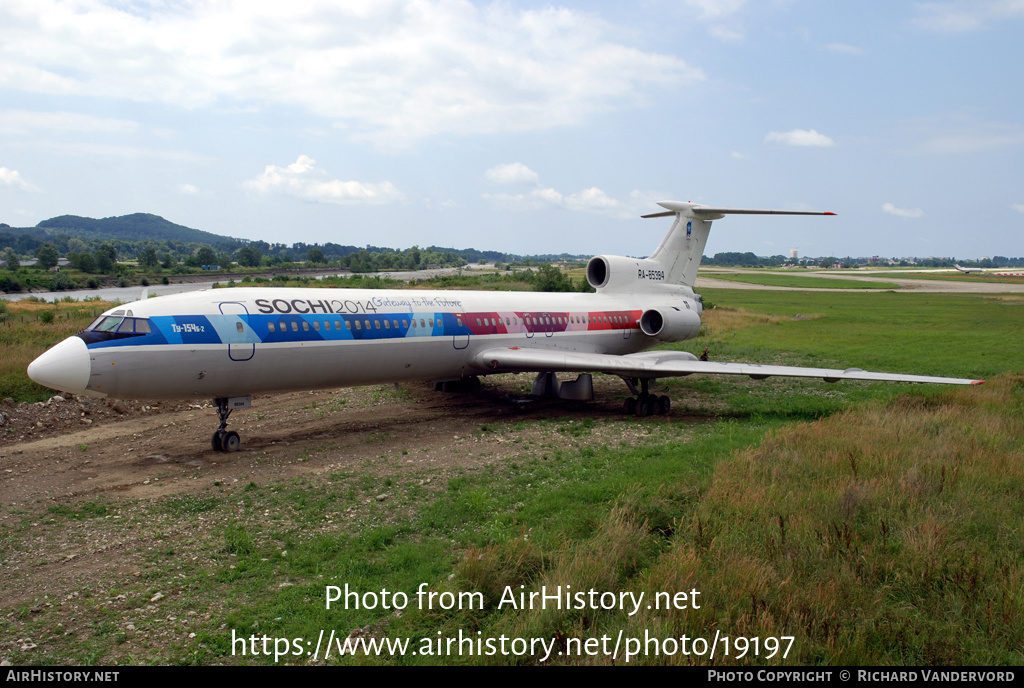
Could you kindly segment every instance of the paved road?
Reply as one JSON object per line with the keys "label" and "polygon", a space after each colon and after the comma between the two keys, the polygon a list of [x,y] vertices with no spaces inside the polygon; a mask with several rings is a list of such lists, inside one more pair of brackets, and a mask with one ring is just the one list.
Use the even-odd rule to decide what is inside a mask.
{"label": "paved road", "polygon": [[[796,273],[789,271],[744,271],[744,274],[767,274],[789,276],[796,274],[800,276],[856,281],[884,281],[898,285],[903,290],[926,293],[1024,294],[1024,277],[1017,283],[1002,282],[992,283],[969,281],[915,279],[896,276],[891,272],[879,271],[870,271],[872,276],[861,276],[865,273],[853,274],[838,274],[833,272],[815,271],[803,271]],[[696,282],[696,288],[750,289],[788,291],[867,292],[888,290],[799,287],[790,287],[770,285],[759,285],[742,282],[733,282],[723,279],[728,272],[737,272],[733,270],[718,270],[701,268],[701,275],[722,274],[723,278],[715,279],[699,276]]]}

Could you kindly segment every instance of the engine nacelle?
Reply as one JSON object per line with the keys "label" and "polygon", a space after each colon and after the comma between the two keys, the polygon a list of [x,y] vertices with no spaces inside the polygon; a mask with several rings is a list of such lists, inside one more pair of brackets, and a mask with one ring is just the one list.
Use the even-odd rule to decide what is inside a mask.
{"label": "engine nacelle", "polygon": [[641,332],[662,341],[673,342],[683,341],[696,337],[699,333],[701,322],[698,313],[692,309],[672,307],[654,308],[644,311],[639,321]]}
{"label": "engine nacelle", "polygon": [[657,261],[616,256],[595,256],[589,262],[587,268],[587,279],[591,286],[598,290],[605,290],[629,292],[648,288],[652,285],[666,283],[666,271],[664,265]]}

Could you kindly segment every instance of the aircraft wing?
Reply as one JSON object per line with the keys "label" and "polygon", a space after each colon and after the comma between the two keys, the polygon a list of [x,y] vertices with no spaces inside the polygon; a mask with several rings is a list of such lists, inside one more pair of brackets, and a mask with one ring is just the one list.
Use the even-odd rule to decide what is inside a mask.
{"label": "aircraft wing", "polygon": [[972,385],[981,384],[983,380],[870,372],[858,368],[834,369],[705,361],[700,361],[687,352],[655,351],[624,355],[617,355],[562,351],[547,349],[510,347],[484,350],[477,354],[475,361],[478,366],[491,372],[601,372],[625,377],[650,378],[684,376],[696,373],[707,374],[745,375],[755,379],[762,379],[772,376],[819,378],[829,382],[844,380],[859,380]]}

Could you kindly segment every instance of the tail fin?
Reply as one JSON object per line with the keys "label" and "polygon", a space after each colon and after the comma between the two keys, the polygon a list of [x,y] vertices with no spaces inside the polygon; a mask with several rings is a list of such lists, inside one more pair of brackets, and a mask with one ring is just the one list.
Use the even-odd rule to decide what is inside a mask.
{"label": "tail fin", "polygon": [[668,211],[641,216],[645,218],[675,216],[675,221],[656,250],[648,259],[660,263],[666,268],[666,283],[693,287],[713,220],[720,219],[729,214],[819,215],[836,215],[832,212],[772,210],[709,207],[686,202],[666,201],[657,203]]}

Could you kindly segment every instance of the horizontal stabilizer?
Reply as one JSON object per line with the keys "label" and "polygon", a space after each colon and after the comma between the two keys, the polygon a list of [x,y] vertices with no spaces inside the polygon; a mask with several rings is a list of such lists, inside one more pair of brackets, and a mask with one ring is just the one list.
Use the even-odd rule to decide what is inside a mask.
{"label": "horizontal stabilizer", "polygon": [[757,215],[835,215],[835,212],[823,211],[809,211],[741,208],[709,207],[686,202],[670,201],[665,201],[657,203],[668,211],[640,216],[643,218],[664,217],[673,215],[679,212],[688,212],[698,218],[708,220],[718,219],[730,214]]}

